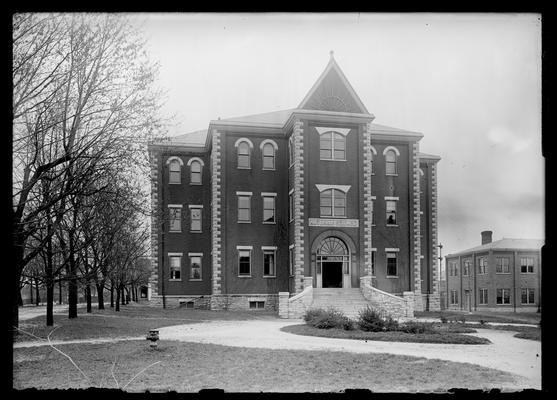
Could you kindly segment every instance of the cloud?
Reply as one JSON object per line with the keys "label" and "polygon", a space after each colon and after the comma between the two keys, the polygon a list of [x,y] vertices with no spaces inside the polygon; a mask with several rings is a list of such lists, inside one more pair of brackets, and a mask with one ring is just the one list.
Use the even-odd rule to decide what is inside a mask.
{"label": "cloud", "polygon": [[532,142],[532,137],[522,137],[506,127],[502,126],[493,126],[488,130],[487,135],[488,138],[493,144],[503,146],[501,147],[507,148],[513,153],[518,153],[523,151],[529,147]]}

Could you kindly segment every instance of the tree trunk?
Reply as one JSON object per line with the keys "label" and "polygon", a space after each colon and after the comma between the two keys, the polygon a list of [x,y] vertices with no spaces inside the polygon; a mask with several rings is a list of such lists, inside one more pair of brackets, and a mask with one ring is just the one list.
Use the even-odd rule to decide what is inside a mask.
{"label": "tree trunk", "polygon": [[96,284],[98,301],[98,308],[99,310],[104,309],[104,284]]}
{"label": "tree trunk", "polygon": [[40,295],[39,286],[39,282],[37,278],[35,278],[35,287],[36,295],[35,302],[36,306],[39,306],[40,304]]}
{"label": "tree trunk", "polygon": [[125,287],[124,287],[126,295],[126,303],[125,303],[126,305],[129,304],[130,298],[130,293],[129,288]]}
{"label": "tree trunk", "polygon": [[32,280],[31,279],[29,284],[30,292],[30,304],[33,304],[34,302],[34,295],[33,291],[34,291]]}
{"label": "tree trunk", "polygon": [[120,291],[118,288],[116,291],[116,306],[115,311],[120,311]]}
{"label": "tree trunk", "polygon": [[[76,274],[75,261],[74,256],[72,253],[69,260],[68,281],[68,302],[69,306],[68,313],[68,318],[70,319],[77,318],[78,289],[78,284]],[[70,253],[73,252],[73,247],[70,243]]]}
{"label": "tree trunk", "polygon": [[63,292],[63,287],[61,278],[60,276],[59,285],[59,304],[61,305],[63,302],[63,295],[62,290]]}
{"label": "tree trunk", "polygon": [[122,303],[120,304],[124,305],[126,304],[125,301],[125,295],[124,286],[122,285],[120,286],[121,296],[121,301]]}
{"label": "tree trunk", "polygon": [[110,294],[110,307],[113,308],[114,306],[114,283],[111,283]]}
{"label": "tree trunk", "polygon": [[91,297],[91,290],[90,283],[87,283],[85,288],[86,300],[86,311],[87,313],[91,313],[92,312]]}
{"label": "tree trunk", "polygon": [[[52,252],[52,241],[51,236],[49,236],[46,249],[46,255],[45,278],[47,299],[46,312],[46,326],[53,326],[54,322],[53,315],[54,291],[53,271]],[[49,220],[47,231],[49,235],[51,230],[51,225]]]}

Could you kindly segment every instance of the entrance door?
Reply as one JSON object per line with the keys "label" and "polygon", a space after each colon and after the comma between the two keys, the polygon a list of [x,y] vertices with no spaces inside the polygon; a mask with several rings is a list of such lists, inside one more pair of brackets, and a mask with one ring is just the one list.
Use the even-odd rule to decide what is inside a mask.
{"label": "entrance door", "polygon": [[322,285],[323,288],[338,288],[342,287],[342,262],[323,262],[322,265],[323,270]]}
{"label": "entrance door", "polygon": [[470,290],[466,290],[464,291],[465,297],[465,303],[464,301],[465,310],[470,311],[471,311],[471,301]]}

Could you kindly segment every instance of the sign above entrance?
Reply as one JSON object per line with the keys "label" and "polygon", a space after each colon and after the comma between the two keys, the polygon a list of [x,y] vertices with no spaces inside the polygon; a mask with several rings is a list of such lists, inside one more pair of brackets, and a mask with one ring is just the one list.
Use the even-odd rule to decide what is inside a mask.
{"label": "sign above entrance", "polygon": [[355,227],[355,228],[359,227],[359,219],[335,219],[331,218],[327,219],[328,218],[309,218],[309,226],[328,227]]}

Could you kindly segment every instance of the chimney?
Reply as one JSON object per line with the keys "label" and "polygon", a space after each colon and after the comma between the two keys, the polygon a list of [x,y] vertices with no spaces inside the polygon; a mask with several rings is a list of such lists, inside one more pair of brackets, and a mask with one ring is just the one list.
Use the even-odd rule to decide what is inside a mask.
{"label": "chimney", "polygon": [[487,244],[492,242],[492,231],[482,231],[481,234],[481,243],[482,245]]}

